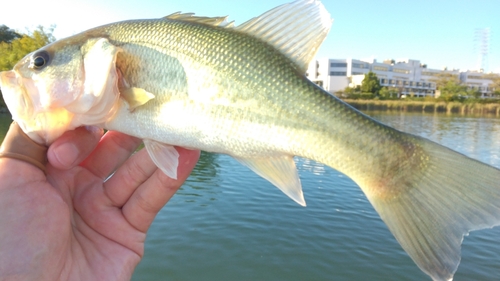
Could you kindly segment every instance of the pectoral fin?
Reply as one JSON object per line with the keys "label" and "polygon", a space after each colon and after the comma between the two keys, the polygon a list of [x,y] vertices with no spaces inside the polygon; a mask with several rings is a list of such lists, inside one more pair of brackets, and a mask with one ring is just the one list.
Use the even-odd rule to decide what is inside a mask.
{"label": "pectoral fin", "polygon": [[120,90],[120,94],[123,99],[129,104],[129,110],[132,111],[136,108],[145,104],[150,100],[156,97],[155,96],[155,95],[144,90],[144,89],[133,87],[129,88],[128,88]]}
{"label": "pectoral fin", "polygon": [[157,142],[146,138],[143,142],[151,158],[156,165],[161,170],[168,176],[173,179],[177,179],[177,171],[179,154],[173,146]]}
{"label": "pectoral fin", "polygon": [[305,199],[304,199],[300,181],[293,157],[284,154],[283,156],[262,158],[241,158],[235,157],[236,160],[248,167],[260,176],[268,180],[301,206],[306,206]]}

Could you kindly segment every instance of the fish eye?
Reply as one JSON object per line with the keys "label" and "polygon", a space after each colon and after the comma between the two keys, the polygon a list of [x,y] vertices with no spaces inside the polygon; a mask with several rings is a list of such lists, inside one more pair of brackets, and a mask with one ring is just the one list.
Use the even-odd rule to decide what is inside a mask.
{"label": "fish eye", "polygon": [[43,68],[48,64],[49,60],[49,55],[47,51],[41,51],[34,54],[31,59],[30,68],[32,68],[38,70],[42,69]]}

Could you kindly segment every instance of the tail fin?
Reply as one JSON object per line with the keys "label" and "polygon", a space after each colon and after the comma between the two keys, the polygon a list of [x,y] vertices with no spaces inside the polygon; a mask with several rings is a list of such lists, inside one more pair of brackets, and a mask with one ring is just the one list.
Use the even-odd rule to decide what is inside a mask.
{"label": "tail fin", "polygon": [[452,280],[461,258],[460,251],[463,238],[469,231],[492,227],[500,224],[500,170],[477,161],[430,141],[416,137],[419,148],[423,150],[425,161],[412,171],[383,187],[383,193],[377,190],[373,183],[365,181],[359,183],[366,195],[397,240],[417,265],[435,281]]}

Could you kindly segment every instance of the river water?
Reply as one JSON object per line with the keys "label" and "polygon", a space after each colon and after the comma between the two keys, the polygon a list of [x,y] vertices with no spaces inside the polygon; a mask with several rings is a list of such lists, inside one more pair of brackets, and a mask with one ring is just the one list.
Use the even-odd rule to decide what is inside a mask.
{"label": "river water", "polygon": [[[148,234],[145,254],[132,279],[137,281],[148,280],[367,280],[375,281],[398,280],[430,280],[413,262],[400,247],[358,187],[347,177],[324,165],[306,159],[296,158],[307,204],[306,208],[299,206],[270,184],[253,173],[228,156],[203,153],[198,165],[182,188],[158,215]],[[428,138],[493,166],[500,167],[500,119],[496,118],[435,114],[390,113],[367,112],[374,117],[396,128]],[[500,227],[473,232],[463,241],[462,260],[454,280],[500,280]],[[0,116],[0,139],[2,139],[10,119],[6,116]]]}

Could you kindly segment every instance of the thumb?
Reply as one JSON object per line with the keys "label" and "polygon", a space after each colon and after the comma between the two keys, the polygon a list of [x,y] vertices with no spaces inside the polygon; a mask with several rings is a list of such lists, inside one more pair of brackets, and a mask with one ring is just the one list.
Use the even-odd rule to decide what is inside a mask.
{"label": "thumb", "polygon": [[51,165],[58,169],[67,170],[79,165],[96,147],[103,134],[103,130],[99,128],[90,126],[76,128],[75,130],[66,132],[50,145],[47,155],[48,159]]}

